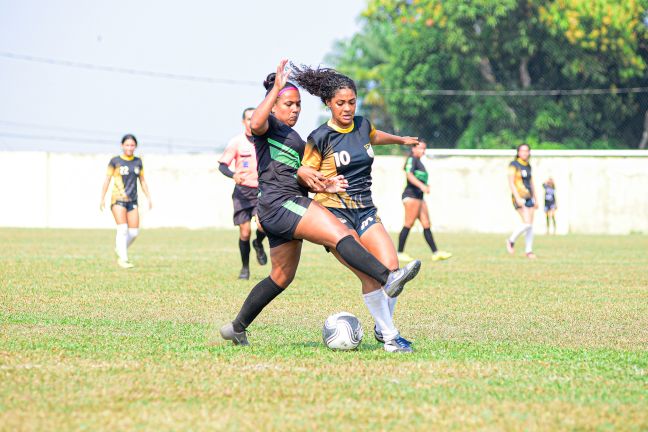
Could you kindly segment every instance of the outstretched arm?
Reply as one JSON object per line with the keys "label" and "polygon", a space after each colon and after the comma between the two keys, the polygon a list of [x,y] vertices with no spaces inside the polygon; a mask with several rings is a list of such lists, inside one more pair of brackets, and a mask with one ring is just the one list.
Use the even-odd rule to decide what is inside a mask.
{"label": "outstretched arm", "polygon": [[269,127],[268,118],[275,103],[280,90],[284,87],[291,72],[285,69],[288,59],[282,59],[277,68],[276,76],[273,88],[269,92],[259,106],[255,110],[252,116],[250,127],[253,134],[257,136],[260,136],[265,134]]}
{"label": "outstretched arm", "polygon": [[403,137],[395,135],[389,134],[385,132],[379,130],[375,130],[373,134],[370,135],[371,145],[383,145],[394,144],[409,145],[413,146],[418,145],[419,141],[418,137],[411,137],[407,136]]}

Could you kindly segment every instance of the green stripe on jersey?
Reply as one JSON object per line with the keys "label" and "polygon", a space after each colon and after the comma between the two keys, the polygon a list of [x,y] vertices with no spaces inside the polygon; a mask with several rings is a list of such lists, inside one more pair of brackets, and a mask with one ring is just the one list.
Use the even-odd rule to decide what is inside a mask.
{"label": "green stripe on jersey", "polygon": [[406,162],[405,171],[409,173],[412,167],[412,157],[408,157],[408,158]]}
{"label": "green stripe on jersey", "polygon": [[271,158],[276,161],[282,163],[291,167],[297,169],[301,166],[301,161],[299,155],[296,151],[285,145],[281,143],[270,138],[267,138],[270,145],[270,150]]}
{"label": "green stripe on jersey", "polygon": [[427,184],[428,180],[428,173],[424,171],[416,170],[414,172],[414,176],[419,180],[425,184]]}
{"label": "green stripe on jersey", "polygon": [[299,205],[292,201],[287,201],[282,204],[282,206],[296,214],[300,216],[304,215],[307,209]]}

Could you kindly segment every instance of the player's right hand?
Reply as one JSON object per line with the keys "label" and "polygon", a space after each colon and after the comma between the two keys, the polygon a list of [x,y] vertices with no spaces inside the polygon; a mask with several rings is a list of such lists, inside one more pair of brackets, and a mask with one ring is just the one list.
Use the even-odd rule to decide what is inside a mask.
{"label": "player's right hand", "polygon": [[520,207],[524,207],[526,202],[523,198],[516,198],[516,202]]}
{"label": "player's right hand", "polygon": [[285,86],[288,80],[289,76],[291,72],[290,70],[286,68],[288,61],[287,59],[282,59],[279,64],[277,68],[275,80],[274,85],[276,87],[280,90]]}
{"label": "player's right hand", "polygon": [[103,212],[105,208],[105,203],[102,201],[100,204],[99,208],[101,212]]}

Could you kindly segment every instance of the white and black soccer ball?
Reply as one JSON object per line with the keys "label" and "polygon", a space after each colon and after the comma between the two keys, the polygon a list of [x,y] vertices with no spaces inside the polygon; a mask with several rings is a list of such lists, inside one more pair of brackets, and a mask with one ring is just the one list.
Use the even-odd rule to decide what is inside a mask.
{"label": "white and black soccer ball", "polygon": [[339,312],[328,317],[325,321],[322,331],[323,341],[328,348],[335,350],[352,350],[357,348],[361,342],[363,337],[363,330],[360,321],[353,314],[346,312]]}

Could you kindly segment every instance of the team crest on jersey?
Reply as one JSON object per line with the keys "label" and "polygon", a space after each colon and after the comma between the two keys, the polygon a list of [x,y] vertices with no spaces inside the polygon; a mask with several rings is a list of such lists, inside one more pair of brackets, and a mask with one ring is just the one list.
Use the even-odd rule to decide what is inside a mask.
{"label": "team crest on jersey", "polygon": [[374,158],[374,152],[372,147],[370,143],[364,145],[365,148],[369,157]]}
{"label": "team crest on jersey", "polygon": [[137,175],[139,175],[140,171],[139,167],[135,167],[134,169],[134,173]]}

